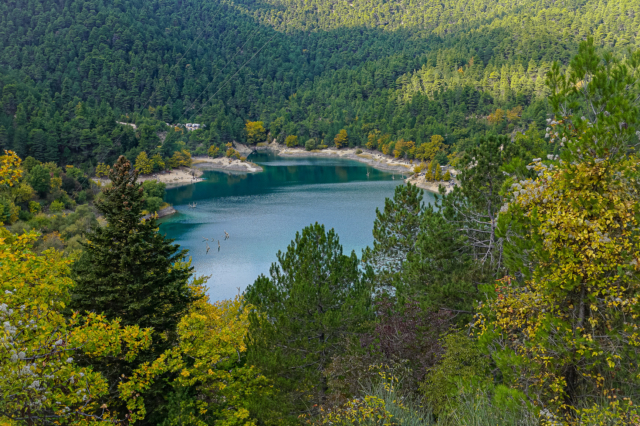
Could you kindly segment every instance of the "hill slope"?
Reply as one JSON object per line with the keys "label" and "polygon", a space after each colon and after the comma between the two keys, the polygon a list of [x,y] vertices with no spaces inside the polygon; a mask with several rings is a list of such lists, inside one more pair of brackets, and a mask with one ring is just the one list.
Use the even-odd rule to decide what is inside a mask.
{"label": "hill slope", "polygon": [[[167,130],[162,123],[197,121],[209,127],[188,135],[170,133],[161,150],[167,156],[183,142],[193,150],[244,138],[244,121],[262,119],[273,135],[281,140],[295,134],[302,143],[311,137],[329,144],[342,128],[347,130],[351,144],[365,144],[370,132],[388,133],[390,140],[411,139],[418,145],[441,133],[450,146],[488,131],[513,131],[507,123],[494,128],[481,119],[497,108],[524,107],[520,128],[545,116],[543,78],[552,61],[567,62],[579,41],[592,33],[601,48],[618,51],[640,44],[640,6],[634,1],[473,0],[462,4],[455,1],[364,0],[344,1],[245,0],[225,1],[202,0],[56,0],[9,0],[0,5],[0,81],[3,111],[0,115],[0,145],[43,160],[91,165],[99,161],[111,161],[119,153],[158,149],[157,131]],[[140,124],[137,132],[114,123],[126,115]]]}

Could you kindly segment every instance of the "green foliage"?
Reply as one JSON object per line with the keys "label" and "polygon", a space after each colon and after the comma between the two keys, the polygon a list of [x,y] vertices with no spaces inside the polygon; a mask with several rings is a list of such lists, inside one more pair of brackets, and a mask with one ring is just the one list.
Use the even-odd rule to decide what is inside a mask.
{"label": "green foliage", "polygon": [[[495,350],[493,357],[506,383],[513,387],[522,389],[546,406],[557,419],[570,422],[582,408],[597,405],[615,393],[620,402],[619,422],[638,416],[637,410],[626,411],[640,388],[640,378],[635,367],[639,356],[637,332],[640,314],[637,307],[640,296],[637,275],[638,226],[635,218],[638,214],[638,158],[628,154],[630,137],[626,129],[637,124],[638,116],[627,116],[626,108],[637,111],[638,98],[629,97],[628,90],[637,90],[638,73],[626,65],[595,55],[591,39],[580,46],[580,53],[573,61],[577,69],[566,76],[558,75],[557,68],[550,74],[549,83],[554,89],[552,101],[559,113],[571,110],[573,115],[559,116],[550,121],[554,138],[561,136],[566,148],[560,155],[568,161],[557,161],[550,155],[547,162],[537,158],[530,167],[537,176],[513,184],[499,219],[499,234],[507,239],[504,253],[511,275],[485,288],[488,298],[476,320],[482,339]],[[585,77],[581,84],[558,91],[558,81],[565,82]],[[581,108],[593,109],[589,119],[577,118]],[[630,66],[638,65],[638,55],[632,54]],[[601,407],[605,412],[616,407]],[[582,99],[581,105],[575,101],[576,96]],[[611,108],[607,113],[597,108]]]}
{"label": "green foliage", "polygon": [[552,91],[549,101],[556,115],[553,126],[547,133],[551,141],[566,146],[564,158],[571,161],[590,162],[600,159],[618,160],[625,157],[628,152],[638,145],[637,127],[640,121],[640,107],[637,96],[640,91],[640,49],[630,53],[624,62],[607,53],[601,57],[597,54],[592,37],[586,42],[580,43],[579,54],[572,58],[570,72],[562,73],[558,63],[554,63],[547,82]]}
{"label": "green foliage", "polygon": [[309,139],[305,144],[305,148],[308,152],[309,151],[316,149],[317,145],[317,143],[315,139]]}
{"label": "green foliage", "polygon": [[393,199],[386,199],[383,213],[376,209],[376,217],[373,228],[374,243],[372,248],[367,247],[363,252],[362,261],[373,269],[375,273],[376,285],[379,289],[388,289],[393,288],[395,275],[400,271],[408,254],[413,251],[418,237],[423,209],[422,201],[424,192],[416,186],[409,184],[405,186],[401,185],[396,187]]}
{"label": "green foliage", "polygon": [[421,389],[425,401],[435,414],[440,414],[458,410],[459,399],[459,388],[474,392],[492,387],[491,372],[491,361],[488,353],[484,352],[478,342],[462,332],[453,332],[443,337],[442,341],[445,351],[437,365],[429,370]]}
{"label": "green foliage", "polygon": [[49,207],[49,211],[52,213],[59,213],[63,211],[64,209],[64,204],[61,202],[57,200],[54,200]]}
{"label": "green foliage", "polygon": [[397,377],[382,375],[370,388],[365,390],[365,396],[348,402],[338,409],[329,411],[322,410],[322,416],[314,421],[309,421],[308,424],[319,425],[336,425],[347,426],[351,425],[370,426],[428,426],[434,424],[431,418],[431,414],[416,402],[409,400],[400,392],[400,384]]}
{"label": "green foliage", "polygon": [[42,208],[40,203],[34,201],[30,201],[29,204],[29,209],[30,213],[38,213],[41,211],[41,207]]}
{"label": "green foliage", "polygon": [[[439,423],[446,426],[469,425],[524,426],[537,426],[541,424],[539,417],[533,407],[526,403],[523,394],[511,391],[503,386],[498,386],[495,390],[487,391],[468,389],[461,390],[456,408],[445,416]],[[553,421],[545,424],[554,424]]]}
{"label": "green foliage", "polygon": [[[95,366],[104,373],[113,389],[120,374],[130,374],[142,361],[154,359],[171,345],[178,322],[195,298],[188,285],[192,270],[190,266],[180,263],[186,257],[186,251],[173,244],[157,232],[157,226],[154,219],[141,220],[144,207],[142,185],[137,182],[137,173],[132,173],[131,164],[122,156],[113,167],[109,177],[113,185],[104,189],[102,198],[95,205],[107,220],[107,226],[95,228],[88,234],[82,255],[73,268],[73,276],[76,283],[72,296],[71,306],[78,311],[103,312],[107,318],[120,318],[123,325],[134,325],[153,328],[154,346],[142,354],[139,362],[113,364],[108,360]],[[162,386],[158,385],[146,398],[162,398]],[[123,408],[118,408],[120,415],[124,415]]]}
{"label": "green foliage", "polygon": [[286,419],[293,419],[297,413],[314,411],[313,404],[323,404],[328,394],[327,377],[323,371],[329,364],[333,355],[337,353],[342,342],[362,329],[366,321],[371,318],[371,289],[368,276],[364,276],[355,253],[345,256],[334,230],[326,232],[323,225],[314,224],[299,232],[286,251],[277,253],[278,263],[271,266],[270,277],[260,276],[245,292],[245,300],[256,308],[249,317],[250,323],[248,337],[248,362],[258,368],[273,384],[276,396],[254,395],[254,413],[259,419],[270,424],[285,424]]}
{"label": "green foliage", "polygon": [[156,197],[161,199],[164,198],[166,189],[166,184],[163,182],[151,180],[147,180],[142,183],[143,190],[145,198],[148,197]]}
{"label": "green foliage", "polygon": [[42,195],[47,193],[50,189],[51,177],[50,172],[41,165],[35,165],[29,173],[29,183],[33,188],[36,191]]}
{"label": "green foliage", "polygon": [[42,163],[29,155],[28,157],[26,157],[22,164],[24,168],[27,172],[30,172],[36,165],[40,165]]}

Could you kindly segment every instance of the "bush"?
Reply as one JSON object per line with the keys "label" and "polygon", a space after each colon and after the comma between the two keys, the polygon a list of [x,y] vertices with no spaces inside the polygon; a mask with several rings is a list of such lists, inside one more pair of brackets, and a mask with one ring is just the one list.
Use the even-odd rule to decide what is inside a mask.
{"label": "bush", "polygon": [[318,425],[325,425],[330,424],[338,426],[349,426],[353,425],[366,426],[381,426],[392,425],[415,426],[426,426],[433,425],[432,416],[416,403],[405,398],[398,391],[400,384],[395,377],[387,377],[383,375],[381,380],[366,391],[366,395],[362,398],[356,398],[350,401],[342,407],[334,410],[321,410],[322,415],[313,421],[308,421],[307,424]]}
{"label": "bush", "polygon": [[309,139],[305,144],[305,149],[308,151],[314,150],[316,147],[316,143],[315,139]]}
{"label": "bush", "polygon": [[31,219],[33,215],[28,211],[27,210],[23,210],[21,209],[18,213],[18,217],[20,221],[24,221],[25,222]]}
{"label": "bush", "polygon": [[159,208],[162,206],[163,202],[162,198],[156,197],[150,197],[146,198],[146,210],[150,213],[156,212],[161,209]]}
{"label": "bush", "polygon": [[66,192],[70,194],[74,192],[78,192],[82,190],[82,185],[75,179],[68,174],[64,174],[62,177],[62,183],[61,188]]}
{"label": "bush", "polygon": [[165,183],[152,180],[148,180],[143,183],[143,189],[146,197],[151,197],[164,198],[165,195],[166,185]]}
{"label": "bush", "polygon": [[362,149],[358,148],[357,150],[356,148],[355,154],[362,154],[363,150],[362,152]]}
{"label": "bush", "polygon": [[54,200],[49,207],[49,212],[54,213],[58,213],[63,211],[64,209],[64,203],[60,202],[62,201]]}
{"label": "bush", "polygon": [[76,199],[77,203],[82,204],[88,203],[87,202],[87,193],[84,189],[83,191],[81,191],[77,194]]}
{"label": "bush", "polygon": [[463,332],[458,332],[447,335],[441,341],[446,350],[438,363],[427,371],[426,379],[421,387],[425,399],[436,414],[450,410],[452,405],[456,405],[456,398],[460,384],[475,389],[483,389],[490,385],[492,381],[490,370],[490,359],[482,350],[476,340],[469,337]]}
{"label": "bush", "polygon": [[82,170],[78,168],[76,168],[72,166],[67,166],[66,173],[66,175],[76,180],[77,180],[84,176],[84,174]]}
{"label": "bush", "polygon": [[288,147],[293,147],[298,145],[298,137],[294,135],[289,135],[285,140],[285,145]]}
{"label": "bush", "polygon": [[29,204],[29,211],[34,214],[36,214],[40,212],[42,208],[41,204],[37,202],[33,201],[30,201]]}
{"label": "bush", "polygon": [[505,386],[499,386],[498,392],[494,393],[493,398],[487,392],[465,393],[461,393],[458,398],[459,401],[455,409],[442,418],[438,423],[446,426],[471,425],[512,426],[537,426],[540,424],[538,417],[533,409],[527,406],[525,402],[517,396],[507,396],[506,401],[503,392],[509,393]]}

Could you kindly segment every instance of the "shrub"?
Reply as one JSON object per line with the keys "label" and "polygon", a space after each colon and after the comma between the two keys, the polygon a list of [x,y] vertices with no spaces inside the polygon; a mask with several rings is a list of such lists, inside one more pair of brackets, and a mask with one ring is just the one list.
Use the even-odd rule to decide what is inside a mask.
{"label": "shrub", "polygon": [[49,207],[49,211],[52,213],[58,213],[63,211],[64,209],[64,203],[60,202],[62,201],[54,200]]}
{"label": "shrub", "polygon": [[432,408],[436,414],[449,410],[451,406],[456,404],[456,398],[460,384],[476,389],[486,388],[491,382],[489,357],[485,355],[479,346],[477,340],[470,338],[462,332],[456,332],[448,335],[442,339],[442,344],[445,348],[445,352],[436,366],[428,369],[426,378],[421,387],[425,400]]}
{"label": "shrub", "polygon": [[285,145],[288,147],[293,147],[298,145],[298,137],[294,135],[289,135],[285,140]]}
{"label": "shrub", "polygon": [[87,201],[87,192],[83,190],[78,193],[76,197],[76,201],[80,204],[85,204]]}
{"label": "shrub", "polygon": [[312,138],[312,139],[307,140],[307,141],[305,144],[305,148],[308,152],[309,151],[316,149],[316,140]]}
{"label": "shrub", "polygon": [[36,214],[40,212],[42,208],[39,202],[31,201],[29,203],[29,211],[34,214]]}
{"label": "shrub", "polygon": [[163,202],[162,198],[154,197],[149,197],[145,199],[146,203],[146,210],[151,213],[156,212],[158,211],[163,203]]}

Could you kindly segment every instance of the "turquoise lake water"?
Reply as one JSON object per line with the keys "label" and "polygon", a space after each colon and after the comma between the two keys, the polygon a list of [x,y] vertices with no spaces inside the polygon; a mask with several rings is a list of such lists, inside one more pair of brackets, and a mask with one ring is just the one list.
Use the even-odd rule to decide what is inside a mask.
{"label": "turquoise lake water", "polygon": [[[232,298],[250,284],[261,274],[267,274],[278,250],[285,251],[297,231],[314,222],[324,224],[327,229],[335,228],[346,254],[354,250],[360,258],[362,249],[373,243],[372,231],[376,207],[382,208],[386,197],[392,197],[396,186],[402,183],[399,175],[376,170],[361,163],[351,160],[308,157],[302,158],[284,158],[262,153],[251,155],[250,160],[264,167],[264,172],[255,174],[231,174],[209,171],[202,176],[207,180],[187,186],[167,190],[166,201],[172,204],[178,213],[161,220],[160,230],[190,252],[197,275],[211,275],[208,283],[211,300]],[[432,195],[425,193],[425,201],[432,199]],[[230,235],[229,239],[224,239],[225,230]],[[194,209],[187,205],[197,203]],[[207,243],[211,249],[206,253]]]}

